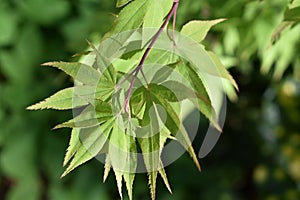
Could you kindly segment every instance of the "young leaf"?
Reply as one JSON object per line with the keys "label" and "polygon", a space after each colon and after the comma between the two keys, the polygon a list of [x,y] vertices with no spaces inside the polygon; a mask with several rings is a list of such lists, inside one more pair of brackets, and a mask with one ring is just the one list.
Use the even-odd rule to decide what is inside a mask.
{"label": "young leaf", "polygon": [[156,182],[158,171],[150,171],[152,172],[148,172],[148,178],[151,196],[151,199],[154,200],[156,199]]}
{"label": "young leaf", "polygon": [[172,52],[167,51],[158,49],[152,49],[152,50],[149,54],[145,62],[145,64],[152,64],[154,63],[158,65],[165,66],[166,66],[171,63],[175,63],[176,61],[174,57],[175,57],[174,53]]}
{"label": "young leaf", "polygon": [[211,27],[225,20],[226,19],[216,19],[218,20],[201,21],[197,20],[188,22],[188,23],[184,25],[181,31],[181,33],[200,43],[201,42],[203,41]]}
{"label": "young leaf", "polygon": [[146,100],[146,89],[145,87],[141,87],[137,89],[133,92],[133,93],[130,100],[131,111],[133,116],[138,116],[141,112],[144,106],[145,106]]}
{"label": "young leaf", "polygon": [[111,167],[111,162],[109,157],[108,154],[106,156],[104,169],[103,182],[105,182],[109,174]]}
{"label": "young leaf", "polygon": [[[108,154],[111,162],[112,167],[115,172],[117,181],[119,181],[120,177],[117,177],[121,175],[124,178],[128,192],[129,198],[132,199],[132,188],[136,170],[137,164],[137,156],[136,152],[137,152],[135,140],[133,136],[133,128],[131,122],[126,120],[120,115],[115,120],[114,126],[111,133],[110,138]],[[121,189],[120,186],[119,184],[119,189]]]}
{"label": "young leaf", "polygon": [[181,37],[179,41],[177,41],[176,49],[175,50],[181,55],[181,59],[185,60],[193,66],[196,70],[198,74],[204,74],[206,73],[213,76],[220,77],[223,75],[218,70],[216,65],[202,45],[200,44],[195,43],[195,41],[187,37]]}
{"label": "young leaf", "polygon": [[67,166],[66,165],[74,155],[76,153],[77,149],[79,149],[80,144],[79,135],[79,129],[74,128],[73,130],[72,128],[71,136],[68,149],[67,150],[66,154],[64,159],[63,166]]}
{"label": "young leaf", "polygon": [[75,102],[73,101],[74,95],[74,87],[70,88],[67,88],[60,91],[51,96],[43,101],[40,102],[34,105],[28,107],[26,108],[30,110],[47,109],[52,109],[63,110],[70,109],[86,105],[90,102],[86,101],[88,100],[83,98]]}
{"label": "young leaf", "polygon": [[96,85],[98,82],[100,77],[100,73],[96,70],[90,66],[81,63],[75,62],[71,63],[67,62],[50,62],[42,64],[44,66],[51,66],[56,67],[64,72],[69,75],[76,80],[84,84],[92,85]]}
{"label": "young leaf", "polygon": [[[143,28],[149,28],[160,27],[163,22],[164,16],[167,13],[164,13],[164,9],[163,8],[165,5],[162,4],[161,0],[147,0],[149,1],[149,5],[147,9],[147,11],[145,15],[143,24]],[[147,29],[146,30],[147,32]]]}
{"label": "young leaf", "polygon": [[[111,164],[115,172],[117,181],[119,182],[119,191],[121,188],[120,181],[120,177],[117,177],[121,175],[125,180],[126,186],[130,200],[132,199],[132,188],[136,170],[137,166],[137,150],[135,138],[134,127],[132,123],[131,118],[126,114],[128,113],[122,114],[122,112],[116,115],[115,121],[110,135],[110,139],[108,149],[108,153]],[[116,110],[123,109],[123,103],[125,99],[124,92],[123,90],[118,90],[114,95],[112,102]]]}
{"label": "young leaf", "polygon": [[147,28],[156,28],[160,27],[164,20],[164,18],[167,14],[170,9],[173,2],[173,0],[148,0],[149,2],[149,6],[148,6],[146,14],[144,18],[143,27],[147,32]]}
{"label": "young leaf", "polygon": [[114,23],[111,29],[105,36],[105,38],[107,38],[113,35],[118,34],[122,32],[135,29],[141,26],[142,23],[147,10],[148,4],[148,0],[135,0],[132,2],[123,9],[122,10],[119,14]]}
{"label": "young leaf", "polygon": [[[171,132],[165,127],[167,126],[163,126],[160,131],[160,146],[161,150],[160,155],[162,152],[162,150],[167,140],[167,139],[176,140],[176,138],[171,136]],[[172,192],[167,176],[166,172],[165,172],[163,164],[161,159],[160,158],[159,169],[158,171],[163,180],[166,187],[171,194],[172,194]],[[164,123],[160,115],[157,115],[159,123],[163,124]]]}
{"label": "young leaf", "polygon": [[101,100],[105,101],[109,97],[111,96],[114,90],[115,84],[108,80],[102,80],[103,81],[96,86],[83,85],[85,86],[77,86],[69,88],[64,89],[58,92],[46,99],[34,105],[28,107],[27,109],[31,110],[44,109],[50,109],[65,110],[69,109],[76,108],[90,104],[94,105],[96,100]]}
{"label": "young leaf", "polygon": [[129,199],[132,200],[133,198],[133,184],[135,177],[135,173],[124,173],[123,177],[125,182],[128,193]]}
{"label": "young leaf", "polygon": [[87,128],[91,127],[96,126],[113,117],[112,115],[112,111],[111,106],[109,103],[98,100],[95,100],[95,106],[93,105],[88,105],[79,115],[72,119],[66,122],[56,126],[54,129],[63,128]]}
{"label": "young leaf", "polygon": [[138,62],[138,60],[132,59],[125,60],[123,59],[116,59],[113,63],[113,65],[116,70],[116,71],[124,73],[129,73],[133,68],[137,66]]}
{"label": "young leaf", "polygon": [[115,119],[111,117],[111,119],[104,123],[101,127],[99,126],[91,128],[81,129],[80,130],[78,139],[80,140],[80,144],[78,148],[77,148],[73,158],[70,164],[63,174],[62,177],[63,177],[78,166],[86,162],[94,157],[98,154],[105,144],[108,138]]}
{"label": "young leaf", "polygon": [[122,183],[123,177],[122,173],[116,170],[114,170],[115,175],[118,189],[119,194],[121,198],[122,199],[123,199],[122,190]]}
{"label": "young leaf", "polygon": [[151,199],[154,200],[156,195],[156,181],[157,175],[160,165],[160,153],[161,149],[160,144],[160,135],[159,131],[161,127],[160,123],[158,121],[158,112],[157,108],[150,98],[148,99],[147,100],[147,109],[147,114],[145,114],[145,117],[150,117],[150,123],[147,129],[140,129],[137,134],[138,135],[142,135],[143,137],[138,138],[138,141],[142,151],[144,161],[148,174],[149,180],[149,184],[151,195]]}
{"label": "young leaf", "polygon": [[151,83],[150,85],[149,83],[148,90],[155,92],[155,95],[170,102],[178,102],[179,100],[176,95],[175,95],[173,91],[175,90],[170,90],[171,87],[167,87],[163,84],[158,85],[158,84]]}
{"label": "young leaf", "polygon": [[[74,169],[80,165],[88,161],[93,158],[92,154],[88,151],[87,150],[81,142],[77,147],[76,152],[74,155],[70,164],[63,174],[62,173],[61,178],[65,176]],[[67,160],[69,159],[64,159]]]}
{"label": "young leaf", "polygon": [[208,119],[209,119],[212,124],[219,130],[221,130],[218,123],[215,111],[212,105],[210,98],[204,85],[202,81],[193,67],[189,64],[184,65],[182,61],[178,66],[177,70],[188,80],[190,85],[193,89],[194,94],[197,98],[197,103],[195,104],[196,106],[203,115]]}
{"label": "young leaf", "polygon": [[168,181],[167,175],[165,171],[161,160],[160,162],[159,173],[163,180],[169,192],[172,194],[172,191],[170,185]]}
{"label": "young leaf", "polygon": [[188,152],[192,158],[198,169],[200,172],[200,165],[198,161],[197,157],[192,146],[191,147],[191,142],[186,131],[178,117],[178,115],[171,105],[164,99],[160,98],[160,96],[156,96],[154,92],[152,93],[151,94],[153,99],[156,99],[157,103],[159,103],[166,110],[167,114],[167,119],[166,124],[167,128],[171,131],[172,134],[178,141]]}
{"label": "young leaf", "polygon": [[163,7],[165,6],[167,6],[162,4],[161,0],[147,0],[149,1],[149,5],[147,9],[147,11],[144,18],[143,27],[143,33],[142,46],[144,46],[155,34],[157,30],[157,28],[159,28],[163,22],[165,14],[164,11]]}
{"label": "young leaf", "polygon": [[151,83],[155,83],[158,84],[163,82],[167,80],[168,80],[168,79],[171,75],[173,71],[175,66],[176,66],[177,62],[175,64],[161,67],[153,76],[152,81],[151,79]]}

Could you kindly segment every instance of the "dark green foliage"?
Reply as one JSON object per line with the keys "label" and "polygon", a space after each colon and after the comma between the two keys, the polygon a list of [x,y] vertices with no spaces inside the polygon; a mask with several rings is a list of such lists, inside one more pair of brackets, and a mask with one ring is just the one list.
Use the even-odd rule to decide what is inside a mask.
{"label": "dark green foliage", "polygon": [[[40,64],[54,58],[59,59],[71,58],[73,53],[83,51],[86,47],[85,39],[94,40],[93,33],[102,33],[109,28],[109,22],[114,18],[108,13],[113,11],[113,1],[75,1],[47,1],[36,0],[20,1],[1,0],[0,5],[0,199],[24,199],[28,200],[47,199],[96,199],[100,196],[104,199],[108,198],[106,190],[101,188],[98,179],[92,179],[97,172],[91,173],[92,165],[81,169],[81,175],[71,177],[65,180],[59,180],[60,175],[63,171],[62,164],[64,153],[69,137],[66,131],[57,131],[56,135],[50,131],[53,126],[70,117],[70,113],[63,113],[59,116],[52,112],[39,113],[26,111],[26,107],[41,97],[46,97],[49,93],[72,84],[65,75],[57,73],[57,71],[40,67]],[[85,193],[87,186],[90,182],[96,186],[89,186],[90,193]]]}

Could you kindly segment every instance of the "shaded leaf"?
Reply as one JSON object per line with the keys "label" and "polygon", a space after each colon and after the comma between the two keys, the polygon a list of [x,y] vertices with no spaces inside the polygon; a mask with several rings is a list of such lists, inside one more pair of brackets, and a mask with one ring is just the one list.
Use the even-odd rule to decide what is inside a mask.
{"label": "shaded leaf", "polygon": [[169,67],[163,67],[159,69],[154,75],[152,81],[151,79],[151,83],[155,83],[157,84],[161,83],[165,81],[169,78],[173,71],[173,69]]}
{"label": "shaded leaf", "polygon": [[56,22],[60,19],[67,15],[71,9],[71,5],[70,2],[66,1],[57,0],[53,0],[49,2],[48,6],[45,6],[45,2],[42,0],[28,0],[26,1],[20,1],[17,5],[22,12],[25,16],[23,17],[29,17],[27,18],[33,19],[40,23],[44,25],[47,25],[52,24]]}
{"label": "shaded leaf", "polygon": [[233,78],[224,66],[216,54],[212,52],[208,52],[209,55],[214,62],[218,70],[219,70],[220,76],[221,77],[227,79],[238,91],[238,86],[237,84]]}
{"label": "shaded leaf", "polygon": [[287,21],[289,22],[283,22],[279,25],[278,26],[274,32],[273,33],[271,37],[271,38],[270,42],[269,47],[273,45],[276,40],[278,39],[282,32],[288,28],[295,23],[293,22]]}
{"label": "shaded leaf", "polygon": [[117,4],[116,5],[117,7],[121,7],[127,4],[131,1],[133,0],[117,0]]}
{"label": "shaded leaf", "polygon": [[300,6],[298,7],[296,7],[291,9],[287,9],[284,14],[284,21],[291,21],[300,22]]}
{"label": "shaded leaf", "polygon": [[145,106],[146,100],[146,88],[144,87],[139,87],[133,92],[131,97],[130,100],[131,111],[133,116],[137,116],[141,113],[143,115],[141,112],[144,106]]}
{"label": "shaded leaf", "polygon": [[166,85],[162,84],[158,85],[159,84],[150,83],[148,87],[148,90],[155,92],[155,95],[170,102],[178,102],[179,100],[175,94],[174,93],[172,89],[172,87],[166,87],[167,83]]}

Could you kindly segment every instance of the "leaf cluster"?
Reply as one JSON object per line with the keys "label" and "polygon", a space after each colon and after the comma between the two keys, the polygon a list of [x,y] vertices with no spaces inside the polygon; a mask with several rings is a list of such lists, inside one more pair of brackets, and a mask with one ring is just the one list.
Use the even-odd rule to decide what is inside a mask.
{"label": "leaf cluster", "polygon": [[[127,81],[135,77],[136,63],[142,56],[149,41],[153,35],[145,30],[150,27],[156,31],[163,22],[172,4],[172,0],[155,1],[151,0],[117,0],[117,7],[125,6],[120,12],[109,32],[105,34],[100,45],[90,44],[89,63],[69,62],[49,62],[42,65],[47,66],[52,66],[61,70],[74,79],[75,86],[61,90],[48,98],[27,108],[32,110],[43,109],[72,110],[78,112],[74,118],[55,127],[60,128],[66,127],[72,129],[71,138],[64,162],[64,166],[69,165],[62,176],[64,176],[80,165],[102,154],[105,154],[105,163],[104,182],[112,168],[115,175],[120,195],[122,197],[122,184],[124,180],[128,192],[129,198],[133,198],[132,191],[134,179],[140,164],[138,155],[142,155],[143,165],[148,175],[151,198],[155,200],[156,192],[156,180],[159,174],[170,192],[171,192],[161,155],[164,148],[169,142],[177,142],[189,153],[197,167],[200,171],[200,165],[182,121],[180,114],[182,100],[191,100],[195,105],[210,121],[215,128],[221,131],[216,113],[211,100],[213,86],[207,80],[207,76],[213,76],[225,81],[237,88],[236,83],[214,53],[206,51],[201,43],[211,27],[223,21],[223,19],[206,21],[197,20],[186,23],[182,28],[180,34],[184,36],[185,42],[168,37],[168,30],[162,36],[163,41],[173,46],[171,51],[160,49],[153,49],[147,57],[145,64],[154,63],[162,67],[154,67],[144,74],[144,85],[139,78],[138,83],[133,85],[134,91],[130,96],[126,96],[128,89]],[[185,79],[186,83],[180,82],[174,79],[173,73]],[[134,41],[139,45],[138,50],[126,52],[132,47]],[[114,53],[124,49],[125,51],[113,59]],[[124,104],[128,100],[130,110],[124,109]],[[114,41],[118,38],[118,45],[113,44],[105,41]],[[134,39],[139,35],[138,40]],[[183,55],[184,59],[178,55]]]}

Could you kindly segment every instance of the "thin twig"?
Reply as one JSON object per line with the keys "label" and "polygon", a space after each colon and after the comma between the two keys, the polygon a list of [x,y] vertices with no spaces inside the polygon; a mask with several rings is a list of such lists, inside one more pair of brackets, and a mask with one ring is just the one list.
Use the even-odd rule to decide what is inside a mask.
{"label": "thin twig", "polygon": [[[145,61],[155,43],[160,35],[163,31],[166,26],[169,22],[171,18],[177,10],[179,2],[179,0],[174,0],[172,7],[167,15],[166,19],[165,20],[157,32],[154,36],[152,40],[146,50],[142,57],[140,62],[136,68],[133,72],[133,78],[130,84],[128,92],[126,96],[124,107],[125,111],[130,114],[129,111],[129,102],[133,88],[135,82],[137,78],[139,71],[141,71]],[[174,19],[173,26],[173,30],[175,27],[175,21]],[[174,36],[174,29],[173,31],[173,38]],[[143,73],[143,77],[145,78],[145,76]]]}

